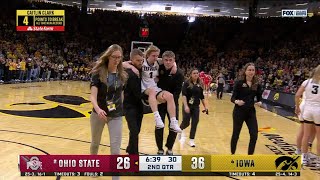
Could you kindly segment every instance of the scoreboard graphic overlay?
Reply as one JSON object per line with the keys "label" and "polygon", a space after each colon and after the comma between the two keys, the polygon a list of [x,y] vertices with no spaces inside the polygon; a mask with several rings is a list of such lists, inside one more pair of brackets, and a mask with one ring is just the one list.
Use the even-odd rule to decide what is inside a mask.
{"label": "scoreboard graphic overlay", "polygon": [[17,10],[16,13],[16,30],[19,31],[54,31],[52,32],[59,31],[64,31],[65,29],[65,10]]}
{"label": "scoreboard graphic overlay", "polygon": [[19,155],[19,169],[22,176],[300,176],[301,164],[301,156],[297,155],[250,155],[190,155],[168,156],[157,156],[147,155],[149,156],[127,155]]}

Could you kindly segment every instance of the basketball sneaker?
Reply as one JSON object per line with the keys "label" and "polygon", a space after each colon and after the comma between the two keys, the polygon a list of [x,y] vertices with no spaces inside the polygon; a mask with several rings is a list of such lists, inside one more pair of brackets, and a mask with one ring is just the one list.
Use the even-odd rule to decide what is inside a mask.
{"label": "basketball sneaker", "polygon": [[173,155],[173,151],[171,150],[167,150],[166,153],[166,155],[171,155],[169,156]]}
{"label": "basketball sneaker", "polygon": [[317,155],[312,153],[313,152],[308,152],[308,159],[312,161],[317,159]]}
{"label": "basketball sneaker", "polygon": [[182,131],[180,127],[179,128],[178,120],[171,120],[170,123],[170,130],[171,128],[174,132],[178,133],[181,133]]}
{"label": "basketball sneaker", "polygon": [[301,155],[301,150],[300,149],[296,149],[295,153],[298,155]]}
{"label": "basketball sneaker", "polygon": [[194,140],[195,139],[191,139],[189,140],[189,144],[191,147],[195,147],[196,146]]}
{"label": "basketball sneaker", "polygon": [[156,114],[155,118],[155,122],[157,130],[158,129],[164,128],[164,124],[161,118],[162,117],[158,115],[158,117]]}
{"label": "basketball sneaker", "polygon": [[307,153],[302,153],[302,158],[301,156],[302,160],[302,165],[305,166],[309,166],[310,165],[309,158]]}
{"label": "basketball sneaker", "polygon": [[164,155],[164,150],[158,150],[157,155]]}
{"label": "basketball sneaker", "polygon": [[320,170],[320,157],[317,157],[316,160],[315,168],[316,170]]}

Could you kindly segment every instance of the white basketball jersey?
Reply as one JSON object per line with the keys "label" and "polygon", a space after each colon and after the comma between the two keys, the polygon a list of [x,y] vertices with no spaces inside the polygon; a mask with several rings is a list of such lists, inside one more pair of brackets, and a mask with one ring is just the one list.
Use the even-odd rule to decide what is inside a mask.
{"label": "white basketball jersey", "polygon": [[309,80],[305,80],[302,84],[305,88],[305,105],[308,106],[313,106],[320,107],[320,84],[316,84],[312,82],[312,79],[307,79]]}
{"label": "white basketball jersey", "polygon": [[153,65],[150,65],[146,59],[145,59],[142,66],[142,80],[141,84],[142,92],[146,90],[148,88],[153,87],[157,87],[157,83],[156,85],[155,79],[159,74],[158,69],[159,71],[159,64],[157,60]]}

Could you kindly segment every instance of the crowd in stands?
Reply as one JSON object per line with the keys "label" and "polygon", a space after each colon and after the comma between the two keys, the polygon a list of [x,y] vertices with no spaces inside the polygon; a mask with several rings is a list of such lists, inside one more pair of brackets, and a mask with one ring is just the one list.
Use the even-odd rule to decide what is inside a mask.
{"label": "crowd in stands", "polygon": [[[195,22],[188,24],[187,17],[183,16],[152,14],[141,14],[125,12],[96,10],[91,14],[82,14],[79,8],[50,3],[17,1],[16,4],[6,4],[7,8],[0,12],[0,74],[0,82],[16,82],[38,80],[63,79],[84,80],[90,80],[90,70],[97,57],[111,44],[117,43],[123,48],[126,60],[129,56],[132,41],[147,41],[152,42],[159,47],[162,51],[171,50],[175,52],[178,66],[186,73],[192,68],[196,67],[212,76],[214,81],[220,72],[224,74],[226,81],[232,83],[236,78],[243,65],[248,62],[254,62],[257,67],[257,72],[264,87],[270,89],[275,89],[291,93],[295,92],[304,79],[308,78],[312,69],[320,63],[320,38],[319,33],[320,17],[315,16],[307,19],[297,18],[257,18],[244,21],[238,18],[228,17],[197,17]],[[15,9],[65,9],[66,19],[66,27],[65,32],[15,32]],[[139,37],[140,25],[148,25],[151,33],[146,40]]]}

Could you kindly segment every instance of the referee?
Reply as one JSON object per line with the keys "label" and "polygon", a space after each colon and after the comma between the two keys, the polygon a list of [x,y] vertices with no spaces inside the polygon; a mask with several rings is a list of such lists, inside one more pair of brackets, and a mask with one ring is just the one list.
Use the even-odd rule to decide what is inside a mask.
{"label": "referee", "polygon": [[257,104],[261,107],[261,97],[262,93],[261,86],[258,81],[258,79],[255,75],[255,65],[252,63],[247,63],[244,67],[241,73],[239,79],[235,83],[233,93],[231,99],[231,101],[235,104],[233,112],[233,131],[231,141],[231,154],[235,154],[237,144],[239,137],[240,132],[244,121],[248,127],[250,136],[250,140],[248,150],[248,155],[254,154],[255,147],[258,136],[258,127],[256,115],[256,111],[254,106],[255,102],[255,96],[257,99]]}
{"label": "referee", "polygon": [[[182,88],[182,84],[184,80],[183,72],[179,69],[176,70],[178,71],[174,74],[170,74],[171,70],[174,65],[175,61],[175,54],[171,51],[165,51],[162,56],[163,64],[164,65],[160,65],[159,70],[159,78],[158,87],[171,93],[172,93],[176,107],[176,117],[178,121],[179,109],[179,103],[178,105],[179,96],[181,92]],[[169,128],[169,136],[168,134],[166,145],[165,145],[167,148],[166,155],[173,155],[173,153],[172,149],[177,135],[174,131]],[[163,145],[163,128],[160,129],[156,129],[155,132],[155,136],[158,149],[158,155],[162,155],[164,154]],[[158,105],[159,114],[160,114],[162,120],[164,121],[167,113],[168,119],[170,119],[167,109],[167,105],[168,104],[165,103]],[[169,126],[170,128],[170,120],[169,122]]]}
{"label": "referee", "polygon": [[225,86],[225,81],[222,73],[221,72],[217,78],[216,85],[217,83],[217,99],[222,99],[223,94],[223,90]]}
{"label": "referee", "polygon": [[[124,100],[123,105],[124,109],[124,113],[130,133],[129,136],[129,142],[126,151],[129,154],[138,154],[138,137],[140,132],[142,119],[143,119],[143,105],[141,101],[141,78],[136,75],[131,69],[125,69],[128,74],[128,80],[124,90]],[[130,59],[133,65],[136,69],[141,70],[143,61],[143,52],[138,49],[133,49],[130,54]]]}

